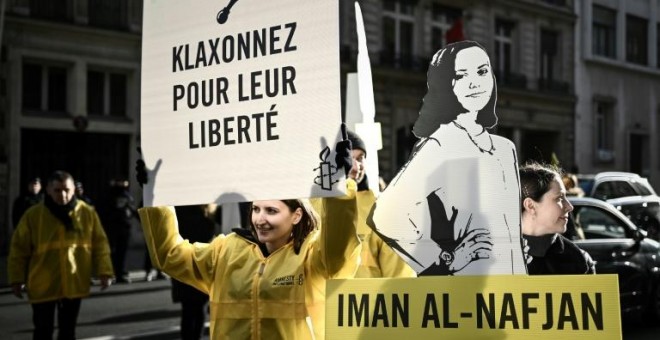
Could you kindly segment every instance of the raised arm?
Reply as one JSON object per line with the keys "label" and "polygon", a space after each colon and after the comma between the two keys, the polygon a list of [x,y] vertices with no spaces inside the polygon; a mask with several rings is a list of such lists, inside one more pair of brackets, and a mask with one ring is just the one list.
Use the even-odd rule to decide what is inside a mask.
{"label": "raised arm", "polygon": [[360,241],[357,235],[357,203],[356,198],[357,184],[350,178],[347,182],[347,196],[332,198],[324,198],[320,200],[321,209],[321,234],[312,257],[313,269],[318,270],[323,277],[330,278],[352,278],[359,264],[360,252]]}
{"label": "raised arm", "polygon": [[[179,233],[176,215],[173,207],[146,207],[138,210],[146,242],[152,262],[155,266],[174,278],[189,285],[193,286],[203,292],[208,293],[213,281],[213,274],[215,269],[214,262],[217,247],[212,247],[204,243],[196,243],[192,244],[182,238]],[[220,242],[224,241],[224,235],[220,235],[214,242]]]}

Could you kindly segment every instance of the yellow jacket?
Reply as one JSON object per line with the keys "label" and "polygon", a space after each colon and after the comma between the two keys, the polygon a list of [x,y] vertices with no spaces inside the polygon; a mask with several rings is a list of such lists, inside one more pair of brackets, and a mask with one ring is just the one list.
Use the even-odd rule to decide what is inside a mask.
{"label": "yellow jacket", "polygon": [[[209,294],[211,306],[211,339],[311,339],[313,332],[308,316],[312,314],[324,313],[325,299],[325,280],[331,278],[352,278],[359,262],[360,244],[356,232],[355,182],[349,181],[348,195],[342,198],[323,199],[324,209],[331,212],[332,219],[323,219],[324,228],[312,232],[305,240],[297,256],[294,252],[291,242],[264,258],[258,244],[236,233],[218,236],[209,244],[197,243],[191,244],[179,235],[175,213],[171,207],[143,208],[139,210],[146,241],[153,263],[174,278]],[[315,328],[324,326],[314,324]]]}
{"label": "yellow jacket", "polygon": [[35,303],[66,298],[78,298],[88,296],[93,270],[96,275],[113,276],[109,245],[98,216],[94,208],[80,199],[70,214],[75,228],[68,232],[63,224],[54,216],[42,202],[27,210],[21,219],[12,237],[8,262],[9,283],[26,283],[27,294],[30,302]]}
{"label": "yellow jacket", "polygon": [[[363,190],[356,193],[358,212],[357,232],[362,244],[361,258],[360,265],[355,275],[355,278],[387,278],[410,277],[416,277],[414,270],[389,246],[367,225],[367,219],[372,207],[376,200],[374,193],[370,190]],[[321,199],[313,199],[312,204],[319,215],[324,216],[326,213],[321,205]]]}

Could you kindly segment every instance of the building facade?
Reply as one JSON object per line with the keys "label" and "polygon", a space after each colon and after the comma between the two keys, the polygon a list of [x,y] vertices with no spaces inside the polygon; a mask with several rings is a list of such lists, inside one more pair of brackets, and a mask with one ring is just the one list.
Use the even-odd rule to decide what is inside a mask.
{"label": "building facade", "polygon": [[29,177],[39,176],[44,180],[52,171],[60,169],[70,171],[75,179],[83,182],[88,195],[101,200],[111,179],[129,178],[135,160],[139,131],[139,118],[142,0],[10,0],[4,2],[0,71],[0,195],[0,238],[3,242],[1,250],[6,251],[6,241],[11,233],[10,216],[12,201],[22,192]]}
{"label": "building facade", "polygon": [[[626,62],[625,31],[615,29],[615,57],[594,56],[590,51],[592,32],[588,30],[593,5],[615,10],[616,27],[623,27],[628,15],[656,13],[643,8],[658,9],[648,0],[584,0],[360,0],[364,18],[369,52],[371,58],[376,107],[376,120],[382,124],[383,149],[379,151],[380,174],[389,181],[405,162],[416,139],[411,131],[426,91],[426,71],[432,55],[447,43],[447,38],[475,40],[484,46],[489,53],[498,84],[498,124],[495,132],[512,140],[516,145],[520,164],[529,159],[550,161],[555,158],[566,168],[589,172],[604,169],[634,169],[622,155],[632,147],[619,150],[616,141],[610,141],[613,160],[603,163],[596,156],[608,157],[607,149],[602,153],[596,139],[593,99],[605,99],[614,114],[637,108],[621,96],[631,93],[646,100],[635,112],[646,112],[646,119],[632,120],[628,138],[650,149],[659,142],[648,129],[656,129],[658,110],[648,89],[634,81],[641,75],[650,84],[656,76],[656,49],[655,16],[648,18],[648,66]],[[23,190],[24,182],[33,175],[46,176],[55,169],[66,169],[85,184],[87,193],[94,198],[101,198],[110,179],[131,177],[139,143],[140,60],[142,0],[6,0],[3,18],[0,63],[0,230],[3,251],[12,228],[9,224],[12,200]],[[356,70],[357,40],[353,0],[340,0],[342,79]],[[617,120],[601,136],[614,136],[617,129],[623,129],[623,117]],[[615,77],[623,78],[619,92],[612,92],[616,86],[606,84]],[[582,81],[587,76],[594,80],[587,88]]]}
{"label": "building facade", "polygon": [[647,177],[656,189],[660,186],[660,156],[657,151],[660,144],[660,139],[655,132],[660,129],[660,20],[659,16],[660,0],[584,0],[575,4],[579,20],[577,40],[580,47],[576,58],[576,91],[578,98],[576,109],[576,131],[575,148],[580,172],[595,173],[608,170],[618,170],[635,172]]}
{"label": "building facade", "polygon": [[[383,148],[379,153],[380,173],[386,180],[392,178],[405,162],[416,138],[410,133],[426,91],[426,72],[429,61],[435,52],[447,43],[447,39],[467,39],[479,42],[488,52],[497,78],[498,92],[498,124],[495,132],[515,142],[520,163],[530,159],[550,161],[555,157],[566,168],[572,169],[575,165],[574,145],[575,91],[574,77],[575,31],[576,18],[573,0],[480,0],[458,1],[430,0],[407,1],[385,0],[362,0],[361,4],[371,60],[376,106],[376,120],[382,123]],[[352,0],[342,1],[342,57],[345,72],[355,71],[351,57],[356,54],[357,47]]]}

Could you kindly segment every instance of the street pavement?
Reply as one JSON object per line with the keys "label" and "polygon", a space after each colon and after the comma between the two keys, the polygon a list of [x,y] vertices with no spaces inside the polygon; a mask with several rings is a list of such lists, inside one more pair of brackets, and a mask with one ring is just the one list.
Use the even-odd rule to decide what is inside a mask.
{"label": "street pavement", "polygon": [[[147,281],[143,266],[145,253],[144,242],[139,228],[134,228],[135,232],[132,236],[131,246],[128,254],[127,265],[132,283],[128,284],[114,284],[105,291],[101,291],[99,286],[92,287],[91,296],[83,300],[77,328],[77,336],[79,340],[114,340],[123,339],[160,340],[179,339],[180,304],[173,303],[171,299],[171,285],[169,279]],[[6,275],[5,258],[0,256],[0,330],[0,340],[30,340],[32,335],[31,309],[26,300],[20,300],[13,296],[4,279]],[[633,322],[628,322],[624,324],[622,340],[660,340],[660,324],[652,327]],[[208,322],[204,332],[204,339],[208,339]]]}
{"label": "street pavement", "polygon": [[[140,339],[156,339],[160,340],[179,339],[180,304],[173,303],[171,299],[171,286],[169,278],[148,282],[144,280],[144,271],[131,272],[132,284],[114,284],[105,291],[101,291],[99,286],[92,287],[92,293],[90,297],[83,299],[77,329],[77,338],[87,340]],[[13,296],[9,289],[1,289],[0,294],[0,339],[31,339],[32,334],[31,311],[30,305],[24,300],[20,300]],[[205,332],[205,338],[208,339],[208,323]]]}

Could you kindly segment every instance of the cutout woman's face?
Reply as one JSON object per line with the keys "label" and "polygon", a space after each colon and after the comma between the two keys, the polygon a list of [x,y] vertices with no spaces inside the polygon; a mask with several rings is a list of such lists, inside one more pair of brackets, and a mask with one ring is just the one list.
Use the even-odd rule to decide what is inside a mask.
{"label": "cutout woman's face", "polygon": [[471,112],[475,112],[484,108],[491,98],[494,82],[489,58],[485,51],[478,47],[474,46],[465,49],[458,52],[456,56],[455,67],[455,76],[452,82],[453,91],[461,105],[467,110]]}

